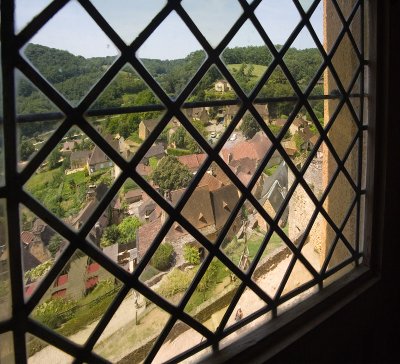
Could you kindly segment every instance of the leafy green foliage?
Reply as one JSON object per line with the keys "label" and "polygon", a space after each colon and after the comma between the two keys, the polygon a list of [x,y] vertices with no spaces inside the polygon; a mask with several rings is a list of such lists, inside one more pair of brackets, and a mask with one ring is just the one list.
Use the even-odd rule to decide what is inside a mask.
{"label": "leafy green foliage", "polygon": [[175,268],[165,276],[156,290],[157,293],[166,298],[171,297],[179,293],[185,292],[188,288],[194,277],[195,269],[188,272],[184,272],[179,269]]}
{"label": "leafy green foliage", "polygon": [[35,152],[35,148],[32,141],[31,140],[23,139],[20,145],[20,156],[21,160],[28,160],[33,153]]}
{"label": "leafy green foliage", "polygon": [[53,329],[55,329],[61,326],[61,324],[68,320],[73,318],[74,314],[74,309],[76,305],[75,301],[63,298],[54,298],[46,301],[36,307],[32,314],[33,318],[45,325]]}
{"label": "leafy green foliage", "polygon": [[219,272],[225,270],[225,266],[218,260],[217,259],[213,259],[210,264],[208,268],[200,281],[196,289],[204,295],[206,294],[206,292],[211,290],[217,285],[218,281],[217,277],[218,277]]}
{"label": "leafy green foliage", "polygon": [[240,129],[243,133],[243,135],[247,138],[245,139],[249,139],[253,138],[256,133],[261,130],[261,128],[259,124],[251,114],[246,114],[243,119]]}
{"label": "leafy green foliage", "polygon": [[174,190],[182,188],[187,187],[193,177],[188,167],[179,162],[177,158],[173,156],[166,156],[160,160],[156,168],[153,172],[152,177],[153,181],[164,191],[169,190]]}
{"label": "leafy green foliage", "polygon": [[184,259],[189,263],[195,265],[201,264],[200,263],[200,253],[198,248],[190,244],[186,244],[184,247],[183,252]]}
{"label": "leafy green foliage", "polygon": [[49,156],[48,161],[48,167],[50,170],[53,169],[57,168],[59,164],[59,161],[62,155],[60,151],[57,148],[53,150]]}
{"label": "leafy green foliage", "polygon": [[59,250],[62,244],[63,240],[64,239],[60,236],[56,234],[51,237],[51,238],[48,245],[48,249],[50,252],[53,258]]}
{"label": "leafy green foliage", "polygon": [[136,234],[138,229],[142,224],[139,219],[135,216],[130,216],[123,219],[119,225],[111,225],[106,228],[103,233],[100,243],[102,247],[106,247],[115,244],[115,243],[126,244],[136,241]]}
{"label": "leafy green foliage", "polygon": [[173,246],[169,243],[162,243],[158,248],[151,259],[151,263],[155,268],[159,270],[164,271],[170,268],[174,251]]}
{"label": "leafy green foliage", "polygon": [[47,261],[26,272],[25,272],[24,276],[26,280],[33,281],[35,281],[43,276],[50,270],[54,263],[54,259],[51,259]]}
{"label": "leafy green foliage", "polygon": [[120,224],[118,226],[119,234],[120,232],[120,237],[119,242],[122,244],[128,244],[128,243],[136,241],[136,233],[141,224],[140,220],[135,216],[131,216],[124,218]]}

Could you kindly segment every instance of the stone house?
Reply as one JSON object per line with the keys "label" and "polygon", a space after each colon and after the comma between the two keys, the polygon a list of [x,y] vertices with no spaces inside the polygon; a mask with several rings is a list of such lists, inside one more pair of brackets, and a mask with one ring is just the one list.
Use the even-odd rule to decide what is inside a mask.
{"label": "stone house", "polygon": [[232,89],[231,85],[225,80],[217,80],[215,83],[214,87],[215,91],[220,92],[224,92],[231,91]]}
{"label": "stone house", "polygon": [[75,169],[82,168],[86,166],[91,155],[91,151],[85,150],[81,151],[73,151],[70,156],[70,167],[71,169]]}
{"label": "stone house", "polygon": [[292,122],[289,128],[290,133],[293,135],[298,132],[300,131],[308,125],[307,121],[301,118],[295,118]]}
{"label": "stone house", "polygon": [[[56,279],[51,287],[47,291],[42,298],[40,302],[43,302],[50,298],[66,298],[74,300],[78,300],[82,298],[100,282],[113,277],[107,270],[97,263],[92,261],[88,256],[74,258],[68,265],[68,266]],[[28,297],[31,295],[35,287],[40,284],[40,281],[26,283],[25,293]]]}
{"label": "stone house", "polygon": [[159,123],[159,119],[150,119],[146,120],[142,120],[139,124],[138,134],[140,139],[143,140],[147,139],[150,134],[151,134],[158,124]]}
{"label": "stone house", "polygon": [[163,144],[159,143],[155,143],[150,147],[144,156],[142,160],[142,163],[146,165],[148,164],[150,158],[154,157],[158,159],[160,159],[164,157],[165,155],[165,149]]}
{"label": "stone house", "polygon": [[183,111],[186,116],[190,121],[192,120],[201,121],[204,126],[208,125],[210,120],[210,118],[207,110],[203,107],[198,107],[200,108],[192,108],[184,109]]}
{"label": "stone house", "polygon": [[40,236],[34,234],[30,231],[21,231],[20,237],[23,249],[24,249],[41,263],[46,261],[52,257],[46,246],[40,238]]}
{"label": "stone house", "polygon": [[138,229],[137,234],[136,242],[138,261],[142,259],[154,240],[160,230],[162,226],[162,221],[161,216],[153,221],[143,225]]}
{"label": "stone house", "polygon": [[99,170],[112,167],[114,164],[112,160],[96,145],[93,150],[88,160],[87,161],[87,166],[89,174],[89,175]]}

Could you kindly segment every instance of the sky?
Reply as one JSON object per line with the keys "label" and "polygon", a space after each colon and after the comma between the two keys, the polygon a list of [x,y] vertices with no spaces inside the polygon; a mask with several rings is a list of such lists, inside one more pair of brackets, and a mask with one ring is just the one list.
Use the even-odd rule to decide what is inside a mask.
{"label": "sky", "polygon": [[[77,55],[92,57],[118,54],[118,50],[111,41],[101,30],[76,0],[72,0],[57,13],[29,42],[65,50]],[[91,0],[93,4],[128,45],[140,33],[165,4],[167,0]],[[176,12],[172,12],[139,49],[138,54],[140,58],[172,59],[183,58],[191,52],[202,48]],[[242,9],[237,0],[183,0],[181,4],[213,47],[217,46],[233,24],[242,13]],[[256,15],[274,44],[283,44],[300,20],[300,16],[292,0],[264,0],[256,10]],[[16,31],[19,32],[29,21],[49,4],[50,0],[16,0]],[[252,45],[265,45],[250,21],[248,20],[232,40],[228,47]],[[299,49],[316,47],[307,29],[303,30],[292,45]],[[318,36],[322,40],[322,1],[310,19]],[[313,0],[300,0],[306,11]]]}

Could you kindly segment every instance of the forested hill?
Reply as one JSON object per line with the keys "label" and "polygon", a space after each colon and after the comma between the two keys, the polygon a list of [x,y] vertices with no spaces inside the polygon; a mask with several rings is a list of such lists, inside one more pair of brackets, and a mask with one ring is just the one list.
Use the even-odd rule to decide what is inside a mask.
{"label": "forested hill", "polygon": [[[30,43],[26,48],[25,53],[26,58],[45,76],[50,83],[69,100],[76,103],[81,99],[101,76],[109,65],[114,61],[114,57],[105,57],[87,58],[73,55],[69,52]],[[168,94],[173,95],[179,92],[203,62],[204,56],[203,51],[195,51],[183,59],[169,60],[143,59],[142,62]],[[156,102],[150,95],[146,93],[147,87],[130,67],[125,67],[97,101],[96,107],[116,107],[126,105],[137,104],[138,97],[148,102]],[[233,68],[236,78],[241,86],[252,86],[259,79],[249,72],[256,66],[268,66],[271,61],[271,55],[261,46],[252,46],[228,49],[224,51],[224,62],[228,65],[243,65],[239,69]],[[284,59],[296,80],[301,84],[308,83],[320,66],[321,58],[317,49],[310,49],[298,50],[292,47],[286,54]],[[18,81],[18,113],[33,113],[50,111],[54,109],[46,99],[25,79],[21,78]],[[212,69],[201,82],[192,96],[195,101],[204,99],[205,91],[211,87],[215,80],[222,77],[216,69]]]}

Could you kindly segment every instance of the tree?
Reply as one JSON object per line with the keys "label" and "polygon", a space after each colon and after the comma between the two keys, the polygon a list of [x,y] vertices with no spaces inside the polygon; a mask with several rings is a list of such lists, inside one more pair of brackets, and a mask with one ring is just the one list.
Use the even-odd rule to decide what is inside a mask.
{"label": "tree", "polygon": [[30,140],[25,139],[21,141],[20,148],[20,155],[22,160],[28,160],[31,155],[35,152],[35,148],[33,144]]}
{"label": "tree", "polygon": [[48,249],[50,252],[52,257],[54,258],[54,257],[59,250],[63,242],[63,238],[60,236],[56,234],[51,237],[51,238],[48,245]]}
{"label": "tree", "polygon": [[136,234],[138,229],[141,225],[141,223],[139,219],[135,216],[131,216],[124,218],[120,224],[118,226],[119,235],[119,239],[118,242],[122,244],[126,244],[137,241],[136,240]]}
{"label": "tree", "polygon": [[55,169],[58,165],[59,159],[60,159],[62,155],[60,151],[56,148],[57,149],[53,150],[49,156],[48,161],[48,166],[50,170],[53,169]]}
{"label": "tree", "polygon": [[191,264],[196,265],[200,264],[200,254],[199,249],[195,246],[188,244],[187,243],[184,247],[184,255],[183,253],[184,258],[187,262]]}
{"label": "tree", "polygon": [[240,128],[247,140],[253,138],[256,133],[261,130],[261,128],[257,121],[255,119],[251,114],[246,114],[244,117],[242,124]]}
{"label": "tree", "polygon": [[171,142],[175,143],[175,144],[177,148],[185,148],[185,141],[186,133],[187,133],[184,127],[180,126],[176,129],[176,130],[171,137]]}
{"label": "tree", "polygon": [[114,244],[117,243],[120,237],[120,233],[117,225],[112,225],[105,228],[101,238],[100,244],[103,248]]}
{"label": "tree", "polygon": [[188,167],[179,162],[177,158],[173,156],[166,156],[160,160],[157,166],[153,172],[152,177],[153,181],[160,187],[162,191],[170,190],[174,190],[182,188],[187,187],[193,177]]}
{"label": "tree", "polygon": [[161,243],[151,259],[151,263],[155,268],[159,270],[164,271],[170,268],[172,262],[172,258],[174,251],[173,246],[169,243],[163,243],[162,245]]}

